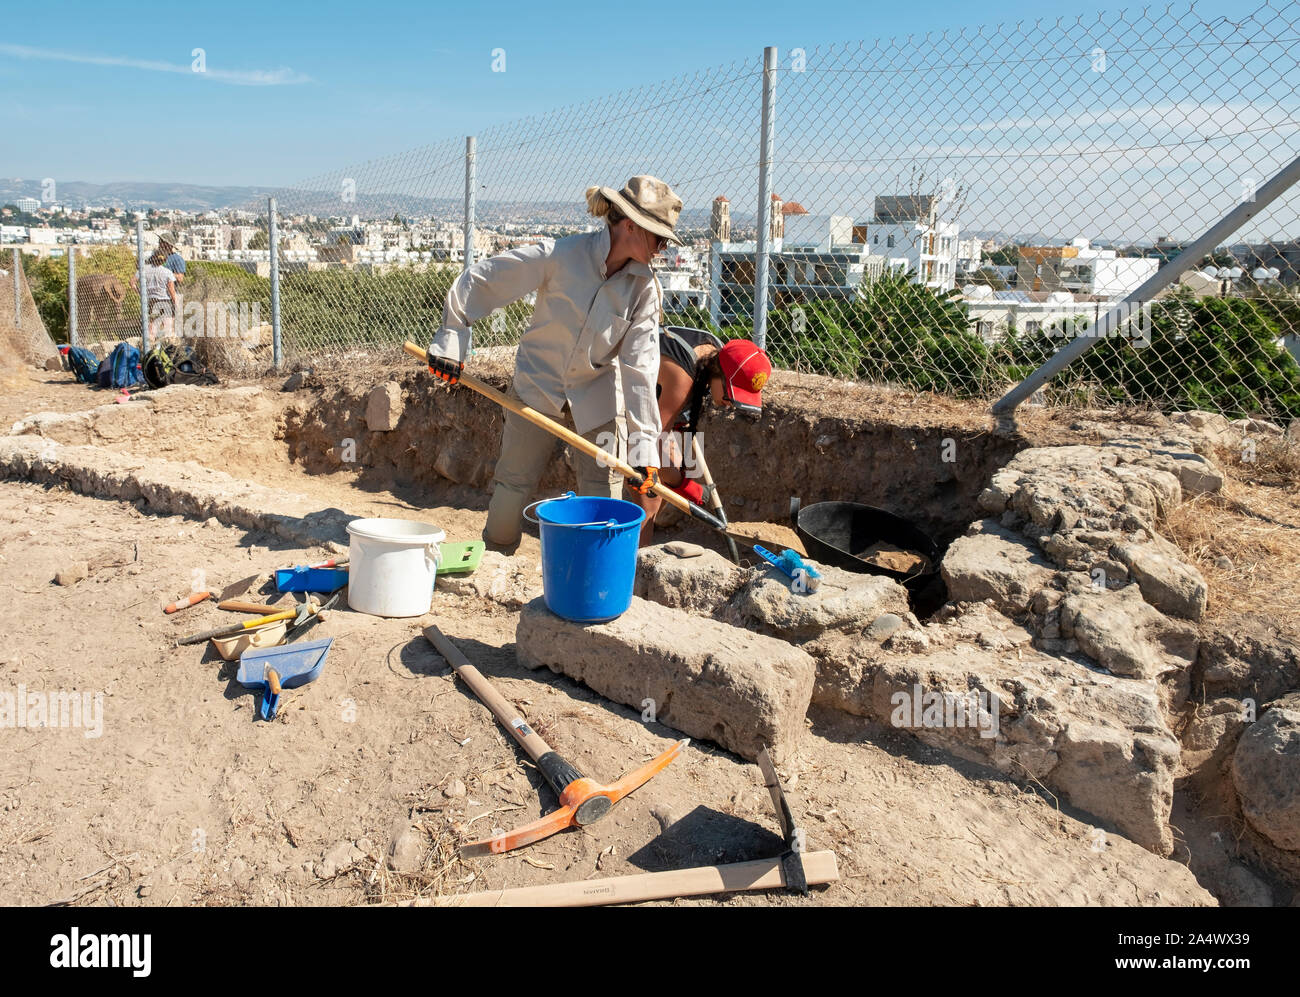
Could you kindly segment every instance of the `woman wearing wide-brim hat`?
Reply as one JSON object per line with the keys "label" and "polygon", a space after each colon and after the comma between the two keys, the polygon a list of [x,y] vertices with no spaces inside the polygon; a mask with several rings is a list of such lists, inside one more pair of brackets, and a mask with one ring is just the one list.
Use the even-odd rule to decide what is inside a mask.
{"label": "woman wearing wide-brim hat", "polygon": [[[607,223],[594,231],[561,238],[548,250],[542,245],[525,246],[477,263],[460,276],[448,293],[443,321],[428,351],[431,373],[454,385],[464,367],[472,323],[534,291],[537,295],[533,316],[518,346],[511,394],[552,419],[571,418],[575,431],[639,469],[647,482],[657,479],[659,424],[656,385],[660,355],[657,332],[662,297],[649,265],[652,257],[668,242],[683,244],[674,231],[683,204],[667,184],[651,176],[635,176],[620,190],[600,186],[587,188],[588,211]],[[519,542],[522,513],[554,451],[554,439],[547,431],[508,411],[484,536],[492,544],[509,547]],[[617,498],[623,485],[620,473],[584,455],[575,455],[579,494]]]}

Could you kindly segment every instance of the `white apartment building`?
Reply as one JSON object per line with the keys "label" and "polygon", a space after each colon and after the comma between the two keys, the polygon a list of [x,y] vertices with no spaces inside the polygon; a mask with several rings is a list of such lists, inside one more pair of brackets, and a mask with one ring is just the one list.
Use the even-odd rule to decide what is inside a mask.
{"label": "white apartment building", "polygon": [[962,302],[967,309],[971,331],[977,333],[987,344],[1002,339],[1013,329],[1020,335],[1034,335],[1061,327],[1062,323],[1082,318],[1096,322],[1111,306],[1096,296],[1080,296],[1064,291],[1026,291],[1018,290],[996,291],[986,285],[966,285],[963,291]]}
{"label": "white apartment building", "polygon": [[787,213],[783,219],[784,235],[774,241],[774,250],[781,251],[792,249],[801,249],[824,253],[832,252],[836,249],[846,249],[853,245],[853,221],[850,215],[817,215],[806,213]]}
{"label": "white apartment building", "polygon": [[1088,238],[1076,238],[1066,247],[1021,247],[1017,273],[1017,288],[1024,290],[1063,290],[1109,298],[1121,298],[1133,291],[1158,270],[1161,260],[1151,257],[1119,257],[1115,250],[1092,247]]}
{"label": "white apartment building", "polygon": [[219,258],[219,255],[229,248],[230,238],[230,226],[223,224],[198,224],[190,227],[185,234],[192,256],[202,258]]}
{"label": "white apartment building", "polygon": [[954,221],[945,221],[938,218],[938,199],[936,195],[877,196],[873,219],[865,226],[867,250],[871,257],[883,258],[883,268],[913,272],[917,282],[936,291],[954,290],[958,268],[960,225]]}
{"label": "white apartment building", "polygon": [[867,248],[871,256],[883,257],[885,268],[915,273],[917,282],[936,291],[954,290],[958,266],[959,225],[953,222],[938,222],[931,224],[913,222],[909,223],[869,223],[867,227]]}
{"label": "white apartment building", "polygon": [[28,197],[20,197],[14,201],[14,205],[20,211],[28,213],[32,213],[40,209],[42,203],[39,199]]}
{"label": "white apartment building", "polygon": [[957,245],[957,265],[960,271],[970,273],[980,269],[984,251],[984,241],[978,238],[959,239]]}
{"label": "white apartment building", "polygon": [[234,249],[249,249],[251,242],[257,233],[265,231],[259,227],[250,225],[227,225],[226,244],[223,248]]}

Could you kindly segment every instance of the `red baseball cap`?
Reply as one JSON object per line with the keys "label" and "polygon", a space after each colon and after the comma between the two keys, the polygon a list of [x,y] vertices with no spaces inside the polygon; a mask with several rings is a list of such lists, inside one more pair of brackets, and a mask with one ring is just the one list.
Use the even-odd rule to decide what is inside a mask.
{"label": "red baseball cap", "polygon": [[770,376],[772,368],[767,354],[749,339],[735,339],[727,342],[720,352],[719,358],[723,374],[726,397],[738,406],[755,410],[761,409],[761,392]]}

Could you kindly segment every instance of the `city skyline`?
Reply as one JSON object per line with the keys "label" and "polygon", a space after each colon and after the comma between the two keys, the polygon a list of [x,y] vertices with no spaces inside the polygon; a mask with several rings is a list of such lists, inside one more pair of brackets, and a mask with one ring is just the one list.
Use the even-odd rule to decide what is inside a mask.
{"label": "city skyline", "polygon": [[[1038,20],[1028,25],[962,28],[962,14],[945,10],[946,28],[915,37],[777,49],[773,154],[769,190],[804,203],[813,214],[863,216],[875,196],[948,190],[953,216],[969,231],[1031,242],[1080,236],[1111,244],[1193,239],[1289,161],[1300,138],[1300,69],[1287,42],[1293,21],[1267,4],[1230,22],[1211,4],[1173,10],[1171,22],[1152,32],[1143,9]],[[476,187],[481,221],[580,220],[584,187],[650,171],[668,181],[685,201],[684,221],[701,227],[714,197],[725,194],[735,203],[737,224],[754,224],[758,208],[759,66],[755,50],[738,59],[629,89],[591,93],[590,79],[566,92],[571,101],[507,120],[477,119]],[[118,192],[84,200],[134,207],[241,207],[252,211],[274,194],[284,210],[333,215],[455,217],[465,196],[465,137],[458,135],[370,158],[353,142],[341,142],[326,155],[296,160],[319,168],[281,181],[276,159],[260,146],[220,183],[202,185],[191,175],[98,182],[86,174],[29,174],[22,183],[0,180],[0,199],[38,195],[47,185],[69,204],[94,185]],[[187,93],[181,64],[115,57],[75,58],[66,50],[0,43],[0,75],[22,65],[67,64],[80,72],[152,75]],[[245,66],[209,82],[230,95],[300,93],[321,84],[321,73]],[[1239,232],[1241,241],[1282,240],[1300,234],[1300,195],[1292,191]],[[252,165],[262,174],[252,184],[230,183]],[[532,95],[509,106],[521,113],[539,105]],[[204,164],[226,154],[204,148]],[[466,77],[446,80],[450,91],[465,84]]]}

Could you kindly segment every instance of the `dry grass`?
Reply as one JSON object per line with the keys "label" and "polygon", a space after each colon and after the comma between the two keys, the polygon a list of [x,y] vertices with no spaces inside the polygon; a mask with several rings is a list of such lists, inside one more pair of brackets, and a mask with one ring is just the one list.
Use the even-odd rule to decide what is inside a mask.
{"label": "dry grass", "polygon": [[478,879],[477,871],[462,861],[458,850],[459,836],[451,822],[441,813],[428,819],[416,821],[424,833],[428,847],[422,868],[418,872],[405,874],[396,872],[389,868],[383,858],[387,849],[379,856],[370,856],[356,869],[364,875],[363,905],[403,904],[460,892]]}
{"label": "dry grass", "polygon": [[[1216,456],[1227,477],[1220,494],[1200,496],[1180,504],[1164,522],[1166,536],[1188,555],[1204,575],[1211,595],[1204,622],[1212,625],[1245,617],[1288,634],[1300,634],[1300,447],[1280,440],[1257,444],[1254,462],[1243,462],[1241,452],[1221,447]],[[1221,567],[1217,560],[1225,556],[1232,567]]]}

